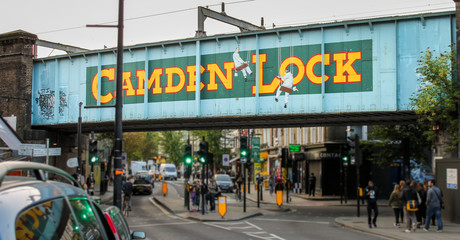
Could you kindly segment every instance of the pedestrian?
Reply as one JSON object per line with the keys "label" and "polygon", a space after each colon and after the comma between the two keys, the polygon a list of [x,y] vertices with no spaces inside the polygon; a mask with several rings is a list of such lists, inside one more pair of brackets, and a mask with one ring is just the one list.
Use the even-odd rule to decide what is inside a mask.
{"label": "pedestrian", "polygon": [[274,174],[272,173],[271,173],[268,181],[269,185],[269,189],[270,195],[272,195],[274,190],[275,182]]}
{"label": "pedestrian", "polygon": [[94,195],[94,189],[95,181],[93,173],[91,173],[87,180],[88,192],[88,194],[93,195]]}
{"label": "pedestrian", "polygon": [[415,213],[418,209],[418,195],[415,189],[415,181],[411,181],[408,187],[405,188],[402,194],[402,198],[406,220],[406,228],[405,232],[409,233],[416,230],[416,218]]}
{"label": "pedestrian", "polygon": [[210,210],[211,212],[215,212],[215,198],[217,194],[218,190],[218,186],[217,185],[212,177],[209,177],[208,180],[208,192],[207,196],[209,196],[210,206]]}
{"label": "pedestrian", "polygon": [[[372,226],[377,227],[376,222],[378,214],[378,209],[377,202],[379,191],[378,193],[378,188],[374,185],[373,181],[368,181],[368,185],[365,189],[365,198],[367,199],[368,207],[367,205],[368,219],[368,224],[369,228],[372,228]],[[372,220],[372,210],[374,213],[374,217]]]}
{"label": "pedestrian", "polygon": [[[428,183],[428,182],[429,181],[425,180],[423,182],[424,189],[426,192],[427,194],[429,189]],[[434,226],[436,226],[435,221],[436,217],[434,214],[431,219],[432,223],[431,225]],[[426,219],[426,221],[430,221],[430,219]]]}
{"label": "pedestrian", "polygon": [[416,212],[417,224],[417,228],[420,228],[422,224],[424,224],[426,220],[426,203],[427,193],[424,189],[424,187],[422,183],[418,183],[416,189],[417,192],[421,200],[419,204],[418,211]]}
{"label": "pedestrian", "polygon": [[[402,200],[402,195],[404,190],[406,187],[406,182],[403,180],[401,180],[399,184],[400,188],[399,190],[400,194],[400,200],[401,198]],[[404,202],[401,200],[401,205],[402,203],[400,210],[400,217],[401,219],[400,223],[404,223],[404,214],[405,216],[404,207]]]}
{"label": "pedestrian", "polygon": [[316,180],[316,178],[313,172],[312,172],[310,177],[309,178],[309,196],[313,196],[314,198],[315,194]]}
{"label": "pedestrian", "polygon": [[[397,183],[394,187],[394,189],[390,196],[389,201],[389,206],[392,207],[395,217],[395,221],[393,225],[397,228],[400,228],[400,222],[399,220],[400,216],[402,207],[402,203],[400,199],[400,187]],[[401,222],[403,222],[403,220],[401,217]]]}
{"label": "pedestrian", "polygon": [[428,181],[429,191],[428,189],[427,195],[427,199],[426,203],[427,207],[427,213],[425,226],[424,230],[428,232],[429,226],[429,220],[433,215],[436,216],[438,227],[436,232],[442,232],[443,230],[443,222],[441,216],[441,208],[443,208],[443,203],[442,199],[443,195],[441,189],[436,186],[436,182],[433,178],[432,180]]}
{"label": "pedestrian", "polygon": [[200,189],[199,182],[198,180],[194,182],[192,189],[191,197],[192,199],[192,206],[196,206],[191,208],[193,208],[193,211],[198,210],[199,210],[200,196]]}
{"label": "pedestrian", "polygon": [[287,201],[290,201],[290,190],[292,186],[292,183],[289,177],[288,179],[287,177],[285,185],[287,198]]}

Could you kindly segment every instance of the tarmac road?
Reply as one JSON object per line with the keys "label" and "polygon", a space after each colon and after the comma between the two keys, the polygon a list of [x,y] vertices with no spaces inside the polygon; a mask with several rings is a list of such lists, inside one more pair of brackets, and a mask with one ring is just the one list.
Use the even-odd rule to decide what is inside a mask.
{"label": "tarmac road", "polygon": [[[200,222],[181,218],[166,211],[152,201],[152,196],[142,195],[138,195],[133,197],[133,210],[128,218],[128,222],[130,226],[131,230],[145,231],[148,239],[163,239],[167,240],[176,239],[227,239],[231,240],[244,239],[338,239],[342,240],[369,239],[386,239],[381,237],[343,228],[336,225],[334,222],[335,217],[354,215],[355,208],[349,207],[333,206],[315,207],[294,207],[288,212],[273,211],[258,217],[237,221]],[[168,191],[177,191],[180,195],[182,181],[169,182]],[[161,188],[157,187],[154,190],[154,195],[161,196]],[[228,194],[230,198],[234,196]],[[255,203],[250,203],[252,207]],[[366,221],[364,216],[362,220]]]}

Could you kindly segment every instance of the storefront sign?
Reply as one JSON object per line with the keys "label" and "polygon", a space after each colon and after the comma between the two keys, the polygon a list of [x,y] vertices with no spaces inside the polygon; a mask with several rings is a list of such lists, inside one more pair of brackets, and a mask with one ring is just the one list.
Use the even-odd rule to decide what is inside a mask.
{"label": "storefront sign", "polygon": [[447,177],[447,188],[449,189],[453,189],[457,190],[458,188],[458,180],[457,169],[449,168],[446,169],[447,173],[446,175]]}

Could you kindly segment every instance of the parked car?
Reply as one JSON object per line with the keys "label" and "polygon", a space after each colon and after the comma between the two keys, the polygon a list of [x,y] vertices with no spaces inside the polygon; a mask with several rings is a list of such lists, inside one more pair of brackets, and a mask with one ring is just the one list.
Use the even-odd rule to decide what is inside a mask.
{"label": "parked car", "polygon": [[217,185],[221,192],[233,192],[233,184],[232,180],[229,175],[225,174],[216,174],[215,176],[214,174],[214,179]]}
{"label": "parked car", "polygon": [[[103,213],[99,208],[97,203],[87,194],[73,177],[63,170],[40,163],[28,162],[9,161],[0,163],[0,211],[3,215],[0,219],[0,239],[98,239],[109,240],[116,239]],[[22,175],[29,172],[31,177]],[[54,180],[48,180],[48,174],[51,178]],[[20,176],[11,176],[12,173]]]}
{"label": "parked car", "polygon": [[152,187],[151,183],[148,180],[141,178],[134,180],[133,187],[133,194],[141,193],[144,194],[148,194],[148,195],[152,194]]}
{"label": "parked car", "polygon": [[131,232],[128,225],[119,208],[115,206],[109,206],[103,205],[100,206],[103,210],[106,220],[111,229],[115,239],[120,240],[141,239],[145,239],[145,232],[137,231]]}

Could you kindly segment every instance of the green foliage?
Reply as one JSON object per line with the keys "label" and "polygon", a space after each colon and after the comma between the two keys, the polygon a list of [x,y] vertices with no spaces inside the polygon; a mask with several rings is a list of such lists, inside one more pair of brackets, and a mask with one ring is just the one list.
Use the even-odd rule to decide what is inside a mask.
{"label": "green foliage", "polygon": [[158,154],[158,133],[152,132],[129,132],[123,134],[124,144],[124,149],[127,154],[128,161],[135,160],[146,160],[151,159]]}
{"label": "green foliage", "polygon": [[183,156],[183,152],[185,144],[184,137],[184,133],[181,131],[165,131],[160,133],[159,138],[159,144],[161,148],[163,153],[164,153],[168,156],[167,161],[171,163],[173,163],[177,166],[179,166],[182,161]]}
{"label": "green foliage", "polygon": [[459,140],[458,129],[458,103],[460,95],[458,88],[458,84],[455,79],[457,67],[456,60],[455,48],[451,46],[451,50],[435,56],[434,52],[428,48],[420,60],[417,71],[420,75],[419,79],[420,83],[420,87],[411,99],[413,105],[415,109],[416,113],[420,115],[419,122],[427,127],[425,133],[430,141],[435,141],[438,135],[438,131],[441,130],[448,132],[450,142],[449,147],[454,149],[457,145]]}
{"label": "green foliage", "polygon": [[[429,163],[427,152],[430,150],[430,143],[424,134],[425,130],[422,125],[416,124],[411,124],[409,125],[396,125],[374,126],[372,130],[369,134],[369,138],[375,140],[366,141],[362,141],[360,146],[363,151],[370,154],[369,155],[368,159],[381,166],[389,166],[396,160],[402,160],[406,153],[410,159],[420,163],[422,162]],[[409,143],[408,146],[403,146],[403,142]]]}

